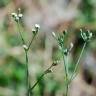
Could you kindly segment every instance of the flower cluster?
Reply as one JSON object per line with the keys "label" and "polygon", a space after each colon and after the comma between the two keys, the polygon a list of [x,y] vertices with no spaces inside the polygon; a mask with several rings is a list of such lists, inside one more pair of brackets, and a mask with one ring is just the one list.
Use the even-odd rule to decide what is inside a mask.
{"label": "flower cluster", "polygon": [[36,35],[39,31],[40,27],[39,24],[35,24],[34,28],[32,28],[33,37],[27,46],[26,43],[20,29],[20,22],[19,22],[23,16],[22,12],[21,14],[21,9],[19,8],[17,13],[11,13],[11,14],[13,18],[17,23],[18,27],[18,31],[22,41],[24,50],[27,51],[28,51]]}
{"label": "flower cluster", "polygon": [[82,28],[81,30],[80,28],[81,34],[82,39],[86,42],[90,41],[90,40],[92,37],[92,31],[91,33],[88,29],[86,32],[83,32]]}
{"label": "flower cluster", "polygon": [[23,16],[22,12],[21,14],[21,9],[19,7],[18,12],[19,13],[11,13],[12,16],[15,21],[18,22]]}
{"label": "flower cluster", "polygon": [[36,35],[38,32],[40,28],[40,25],[39,24],[35,24],[35,28],[32,29],[33,35]]}
{"label": "flower cluster", "polygon": [[68,55],[71,51],[73,47],[73,43],[71,42],[69,47],[67,48],[64,47],[65,34],[66,35],[67,34],[67,30],[65,30],[64,29],[63,34],[61,34],[58,36],[56,36],[55,32],[52,32],[53,37],[57,40],[59,47],[59,49],[65,54],[63,55]]}

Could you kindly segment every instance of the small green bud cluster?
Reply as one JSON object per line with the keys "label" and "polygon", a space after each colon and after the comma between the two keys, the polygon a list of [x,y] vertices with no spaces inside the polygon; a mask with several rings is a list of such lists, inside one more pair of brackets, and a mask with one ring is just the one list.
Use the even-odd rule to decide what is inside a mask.
{"label": "small green bud cluster", "polygon": [[64,40],[67,33],[67,30],[65,30],[64,29],[63,34],[61,34],[58,36],[56,36],[55,32],[52,32],[53,37],[56,39],[59,45],[59,48],[62,52],[63,50],[64,55],[68,55],[72,49],[73,47],[73,43],[70,43],[70,44],[69,48],[64,48],[64,41],[66,40]]}
{"label": "small green bud cluster", "polygon": [[86,42],[90,41],[90,40],[92,37],[92,31],[91,33],[88,29],[86,32],[83,32],[82,28],[81,30],[80,28],[81,34],[82,39]]}
{"label": "small green bud cluster", "polygon": [[11,14],[13,18],[16,22],[20,21],[23,16],[22,12],[21,14],[21,9],[19,7],[18,12],[19,13],[11,13]]}
{"label": "small green bud cluster", "polygon": [[56,39],[59,44],[59,47],[62,48],[64,44],[64,38],[67,32],[67,30],[66,32],[64,29],[63,34],[61,34],[58,36],[56,36],[55,32],[52,32],[53,37]]}

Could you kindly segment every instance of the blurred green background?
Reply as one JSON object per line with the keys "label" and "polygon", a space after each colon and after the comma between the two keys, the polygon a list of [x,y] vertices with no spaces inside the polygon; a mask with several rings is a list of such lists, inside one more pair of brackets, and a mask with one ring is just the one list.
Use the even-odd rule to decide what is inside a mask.
{"label": "blurred green background", "polygon": [[46,68],[47,69],[54,60],[61,60],[61,63],[53,69],[53,73],[51,74],[47,74],[40,82],[36,87],[33,92],[33,96],[64,96],[64,71],[62,61],[61,54],[58,49],[58,46],[51,34],[52,31],[59,32],[61,32],[66,29],[68,30],[68,34],[65,41],[66,46],[72,42],[74,43],[74,47],[71,54],[69,55],[68,60],[68,65],[70,70],[70,74],[72,73],[73,69],[82,47],[83,43],[82,39],[81,39],[79,30],[80,28],[87,29],[88,29],[93,32],[93,37],[91,42],[87,44],[87,47],[80,63],[80,70],[78,75],[75,79],[70,86],[69,95],[70,96],[96,96],[96,43],[96,0],[0,0],[0,96],[25,96],[26,89],[25,84],[26,73],[25,72],[25,55],[22,46],[21,40],[18,36],[18,29],[16,24],[12,18],[11,15],[12,12],[16,12],[18,8],[21,8],[21,10],[24,16],[22,21],[20,25],[22,32],[23,35],[27,43],[30,40],[32,36],[32,32],[31,31],[35,23],[40,24],[41,28],[31,47],[29,54],[29,61],[30,81],[32,86]]}

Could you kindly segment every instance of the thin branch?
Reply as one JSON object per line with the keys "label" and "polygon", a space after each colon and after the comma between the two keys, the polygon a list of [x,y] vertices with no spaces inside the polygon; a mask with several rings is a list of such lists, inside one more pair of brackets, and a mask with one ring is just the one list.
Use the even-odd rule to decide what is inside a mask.
{"label": "thin branch", "polygon": [[69,85],[67,81],[66,90],[65,96],[68,96]]}
{"label": "thin branch", "polygon": [[28,46],[28,49],[26,50],[29,50],[32,43],[36,35],[33,35],[33,37],[30,42]]}
{"label": "thin branch", "polygon": [[82,50],[78,59],[73,73],[71,77],[69,82],[70,82],[75,78],[77,74],[75,74],[77,71],[79,64],[80,61],[82,56],[87,43],[85,42],[83,46]]}
{"label": "thin branch", "polygon": [[29,92],[33,90],[36,86],[42,79],[45,75],[46,74],[50,72],[47,72],[51,70],[50,69],[54,66],[52,65],[47,69],[46,69],[36,82],[29,90]]}
{"label": "thin branch", "polygon": [[26,44],[24,39],[22,35],[20,30],[20,26],[19,21],[17,23],[19,34],[21,38],[23,44]]}
{"label": "thin branch", "polygon": [[64,53],[63,54],[63,58],[64,66],[66,78],[66,81],[68,76],[67,71],[67,66],[66,65]]}

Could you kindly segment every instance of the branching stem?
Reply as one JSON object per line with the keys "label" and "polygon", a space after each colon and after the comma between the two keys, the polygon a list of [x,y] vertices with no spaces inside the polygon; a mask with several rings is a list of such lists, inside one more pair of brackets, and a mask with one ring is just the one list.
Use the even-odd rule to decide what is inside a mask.
{"label": "branching stem", "polygon": [[29,93],[31,90],[31,93],[36,86],[42,79],[45,75],[45,74],[49,73],[47,72],[54,66],[51,65],[50,67],[46,69],[36,82],[29,90]]}
{"label": "branching stem", "polygon": [[27,51],[28,50],[29,50],[32,43],[36,35],[33,35],[33,37],[29,43]]}

